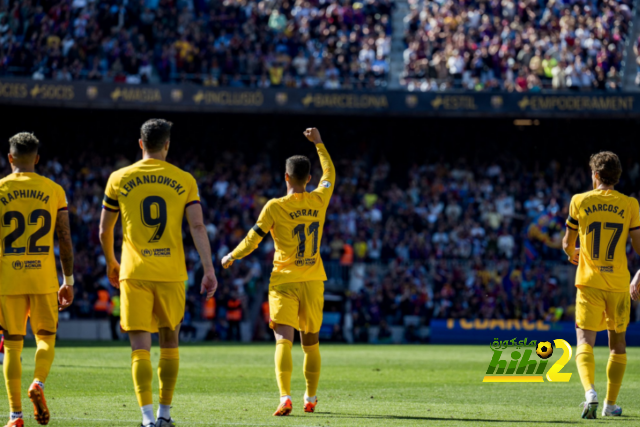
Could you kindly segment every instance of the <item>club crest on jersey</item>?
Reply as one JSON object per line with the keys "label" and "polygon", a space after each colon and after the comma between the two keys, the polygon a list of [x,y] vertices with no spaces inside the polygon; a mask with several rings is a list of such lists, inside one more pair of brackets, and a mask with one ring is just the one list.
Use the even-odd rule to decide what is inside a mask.
{"label": "club crest on jersey", "polygon": [[325,188],[330,188],[331,184],[331,183],[325,180],[321,182],[320,185]]}

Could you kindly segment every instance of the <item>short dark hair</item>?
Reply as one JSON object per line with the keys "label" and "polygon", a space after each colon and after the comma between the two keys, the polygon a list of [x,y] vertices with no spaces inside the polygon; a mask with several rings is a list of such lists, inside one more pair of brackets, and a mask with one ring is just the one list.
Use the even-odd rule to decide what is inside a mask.
{"label": "short dark hair", "polygon": [[23,155],[28,155],[33,154],[38,152],[39,145],[39,141],[33,133],[26,132],[22,132],[15,135],[9,139],[10,149],[10,153],[15,157],[19,157]]}
{"label": "short dark hair", "polygon": [[141,128],[141,139],[146,150],[150,152],[156,152],[161,150],[166,142],[170,140],[170,133],[173,123],[163,119],[150,119],[143,124]]}
{"label": "short dark hair", "polygon": [[300,155],[296,155],[291,157],[287,159],[286,164],[286,172],[294,182],[298,184],[302,184],[306,183],[310,174],[311,164],[309,159],[305,156]]}
{"label": "short dark hair", "polygon": [[618,157],[615,153],[608,151],[604,151],[592,155],[589,162],[590,167],[592,171],[598,173],[601,182],[606,185],[616,185],[619,181],[622,171],[621,163]]}

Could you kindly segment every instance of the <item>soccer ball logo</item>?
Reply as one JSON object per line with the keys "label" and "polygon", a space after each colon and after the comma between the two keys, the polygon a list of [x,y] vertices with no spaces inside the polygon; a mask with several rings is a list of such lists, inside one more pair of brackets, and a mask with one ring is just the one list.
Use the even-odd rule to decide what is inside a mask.
{"label": "soccer ball logo", "polygon": [[547,341],[543,341],[545,342],[539,342],[537,345],[536,350],[536,354],[542,359],[548,359],[553,353],[553,348],[551,343]]}

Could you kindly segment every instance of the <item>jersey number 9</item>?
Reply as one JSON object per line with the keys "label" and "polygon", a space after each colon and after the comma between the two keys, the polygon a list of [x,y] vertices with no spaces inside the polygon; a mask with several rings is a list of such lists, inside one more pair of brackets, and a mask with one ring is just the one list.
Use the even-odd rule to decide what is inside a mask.
{"label": "jersey number 9", "polygon": [[145,226],[154,229],[154,233],[148,243],[156,243],[161,239],[166,227],[167,221],[167,206],[165,200],[158,196],[149,196],[142,201],[141,206],[141,211],[142,221]]}

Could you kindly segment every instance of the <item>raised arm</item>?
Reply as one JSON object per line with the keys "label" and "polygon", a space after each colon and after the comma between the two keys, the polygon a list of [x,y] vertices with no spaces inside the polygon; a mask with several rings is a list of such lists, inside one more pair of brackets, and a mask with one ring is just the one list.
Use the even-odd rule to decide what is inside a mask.
{"label": "raised arm", "polygon": [[120,285],[119,279],[120,271],[120,266],[116,258],[114,248],[114,229],[120,212],[103,209],[101,214],[99,234],[100,240],[107,266],[107,275],[110,282],[114,287],[119,289]]}
{"label": "raised arm", "polygon": [[321,164],[323,174],[317,188],[312,194],[316,194],[327,204],[333,192],[335,186],[336,174],[335,167],[317,128],[309,128],[305,130],[304,134],[307,139],[315,144]]}
{"label": "raised arm", "polygon": [[274,223],[273,219],[270,213],[271,201],[264,206],[257,222],[248,233],[247,235],[233,251],[225,256],[222,260],[222,266],[226,269],[230,267],[235,260],[241,259],[247,256],[257,248],[262,240],[271,229]]}
{"label": "raised arm", "polygon": [[64,280],[58,294],[59,304],[59,310],[61,311],[68,307],[72,304],[74,297],[73,285],[74,285],[73,269],[74,265],[74,256],[70,230],[69,213],[65,210],[58,212],[56,223],[56,232],[59,244],[60,260],[63,272]]}
{"label": "raised arm", "polygon": [[195,245],[200,257],[204,272],[204,274],[201,285],[201,294],[206,294],[206,299],[208,300],[213,297],[218,285],[217,279],[215,273],[212,260],[210,243],[208,237],[206,227],[203,221],[202,207],[199,203],[190,204],[186,209],[186,216],[190,227],[190,231]]}

